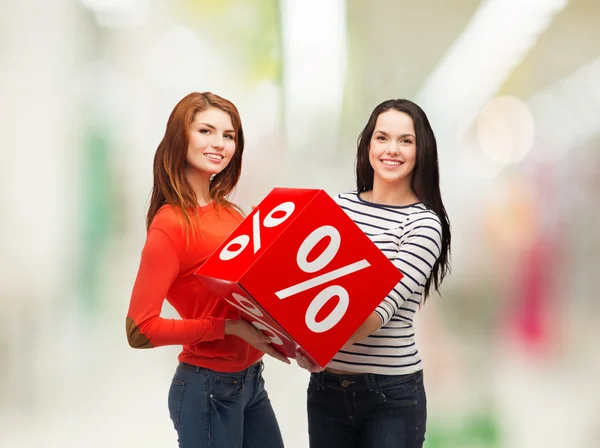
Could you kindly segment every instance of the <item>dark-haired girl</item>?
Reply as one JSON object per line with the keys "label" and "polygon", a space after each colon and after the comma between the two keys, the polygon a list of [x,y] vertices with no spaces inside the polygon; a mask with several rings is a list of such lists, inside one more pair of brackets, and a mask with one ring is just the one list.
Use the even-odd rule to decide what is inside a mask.
{"label": "dark-haired girl", "polygon": [[450,226],[440,193],[437,147],[434,134],[423,110],[410,100],[387,100],[375,108],[358,139],[356,168],[357,191],[339,195],[336,201],[404,275],[402,279],[323,370],[318,369],[297,352],[298,365],[312,372],[308,390],[308,415],[310,448],[393,447],[397,448],[422,447],[425,435],[426,417],[426,401],[421,360],[415,342],[414,316],[431,292],[438,289],[449,269]]}

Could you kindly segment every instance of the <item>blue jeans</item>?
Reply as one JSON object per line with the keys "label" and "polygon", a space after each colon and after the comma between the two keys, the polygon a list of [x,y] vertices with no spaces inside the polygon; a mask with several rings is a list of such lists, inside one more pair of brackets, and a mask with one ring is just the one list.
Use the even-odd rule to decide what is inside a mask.
{"label": "blue jeans", "polygon": [[407,375],[378,375],[374,374],[336,375],[326,371],[311,374],[307,395],[309,438],[311,448],[388,448],[421,448],[424,441],[426,421],[426,400],[422,371]]}
{"label": "blue jeans", "polygon": [[262,376],[263,365],[262,361],[241,372],[223,373],[182,363],[177,368],[169,391],[168,402],[170,417],[178,434],[179,448],[245,448],[284,447],[279,427],[264,385],[264,380]]}

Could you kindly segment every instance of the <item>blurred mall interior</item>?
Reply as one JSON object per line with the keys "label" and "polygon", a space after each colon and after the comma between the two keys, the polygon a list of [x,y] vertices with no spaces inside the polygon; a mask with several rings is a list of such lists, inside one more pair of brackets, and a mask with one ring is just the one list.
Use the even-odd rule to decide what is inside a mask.
{"label": "blurred mall interior", "polygon": [[[356,139],[374,106],[388,98],[409,98],[427,112],[439,143],[442,192],[453,230],[452,271],[438,296],[432,296],[418,314],[418,342],[424,361],[428,401],[427,448],[600,448],[600,286],[600,106],[600,2],[596,0],[221,0],[0,0],[0,447],[176,447],[176,435],[168,416],[167,395],[179,348],[131,350],[125,336],[125,317],[145,235],[145,217],[152,180],[152,159],[173,106],[190,91],[211,91],[232,100],[240,110],[246,136],[243,176],[233,199],[248,211],[275,186],[321,188],[333,195],[354,189]],[[306,395],[308,372],[267,359],[264,377],[288,448],[307,448]],[[165,304],[163,315],[176,315]]]}

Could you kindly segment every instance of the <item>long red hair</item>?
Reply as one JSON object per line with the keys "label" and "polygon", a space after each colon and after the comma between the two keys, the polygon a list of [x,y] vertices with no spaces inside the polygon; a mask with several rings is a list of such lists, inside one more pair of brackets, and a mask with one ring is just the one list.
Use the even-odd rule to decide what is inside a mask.
{"label": "long red hair", "polygon": [[155,215],[161,207],[168,204],[176,208],[183,218],[188,236],[190,230],[194,230],[191,217],[198,212],[198,204],[196,196],[191,186],[184,175],[188,145],[188,130],[196,114],[210,108],[220,109],[230,116],[235,132],[235,141],[236,145],[234,154],[226,168],[211,179],[210,186],[210,197],[216,206],[232,209],[237,207],[226,199],[238,183],[241,173],[244,138],[240,115],[235,105],[229,101],[210,92],[199,93],[195,92],[187,95],[175,106],[167,122],[165,134],[155,153],[153,168],[153,187],[146,222],[148,230]]}

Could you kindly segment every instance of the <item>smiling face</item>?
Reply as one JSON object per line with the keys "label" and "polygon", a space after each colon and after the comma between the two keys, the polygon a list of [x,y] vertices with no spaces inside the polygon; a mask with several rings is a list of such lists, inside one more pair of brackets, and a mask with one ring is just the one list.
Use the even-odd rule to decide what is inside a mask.
{"label": "smiling face", "polygon": [[375,184],[382,182],[391,186],[410,185],[416,161],[416,137],[413,120],[408,114],[391,109],[380,114],[377,119],[374,131],[369,144],[369,161],[374,171],[374,180]]}
{"label": "smiling face", "polygon": [[202,174],[211,176],[219,173],[226,168],[235,152],[236,146],[236,137],[231,118],[226,112],[216,108],[208,108],[196,114],[188,129],[188,145],[186,159],[188,167]]}

